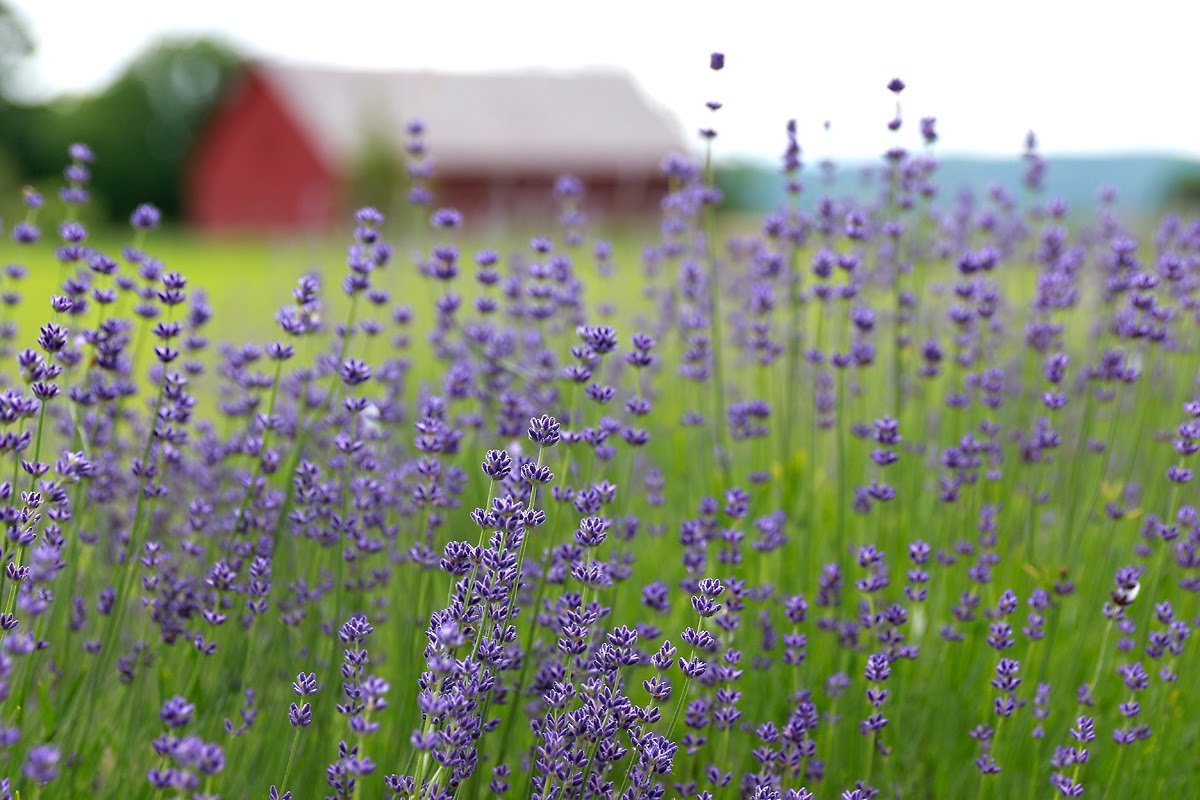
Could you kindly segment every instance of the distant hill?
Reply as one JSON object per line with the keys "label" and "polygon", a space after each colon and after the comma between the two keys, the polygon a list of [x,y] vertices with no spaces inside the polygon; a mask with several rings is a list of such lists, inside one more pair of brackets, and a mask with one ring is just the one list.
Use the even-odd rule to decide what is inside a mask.
{"label": "distant hill", "polygon": [[[1127,211],[1140,212],[1159,209],[1167,203],[1177,185],[1200,174],[1200,163],[1183,158],[1149,155],[1047,157],[1045,196],[1065,199],[1073,213],[1086,213],[1095,207],[1100,190],[1107,188],[1116,189],[1118,207]],[[941,198],[951,198],[966,188],[979,192],[998,184],[1014,194],[1021,194],[1024,165],[1018,156],[1007,160],[964,157],[940,159],[936,180]],[[725,193],[727,207],[743,210],[766,210],[777,207],[784,199],[782,181],[777,171],[769,165],[744,162],[724,165],[718,178]],[[862,162],[838,163],[832,185],[827,187],[816,166],[807,164],[802,179],[808,193],[832,194],[836,196],[859,196],[865,191],[862,176],[864,169],[878,168],[878,164]]]}

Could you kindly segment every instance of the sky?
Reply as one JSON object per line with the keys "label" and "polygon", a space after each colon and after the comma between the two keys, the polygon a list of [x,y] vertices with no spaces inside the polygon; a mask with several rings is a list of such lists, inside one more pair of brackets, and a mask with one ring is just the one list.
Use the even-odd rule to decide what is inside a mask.
{"label": "sky", "polygon": [[[802,0],[605,0],[601,2],[526,0],[341,0],[334,3],[298,0],[14,0],[37,40],[37,55],[22,73],[26,94],[40,96],[98,89],[149,43],[162,36],[217,35],[255,57],[356,68],[463,71],[620,69],[630,74],[652,100],[675,114],[687,132],[710,126],[718,129],[718,154],[775,158],[784,149],[786,120],[795,118],[806,159],[874,157],[896,144],[915,145],[919,117],[937,116],[942,152],[1007,157],[1020,153],[1026,132],[1033,129],[1049,154],[1159,153],[1200,157],[1200,101],[1196,55],[1200,4],[1189,0],[1003,0]],[[897,135],[885,129],[896,103],[884,86],[895,76],[908,84],[901,98],[905,125]],[[727,67],[717,74],[708,70],[709,52],[724,51]],[[725,104],[715,115],[703,106],[709,99]]]}

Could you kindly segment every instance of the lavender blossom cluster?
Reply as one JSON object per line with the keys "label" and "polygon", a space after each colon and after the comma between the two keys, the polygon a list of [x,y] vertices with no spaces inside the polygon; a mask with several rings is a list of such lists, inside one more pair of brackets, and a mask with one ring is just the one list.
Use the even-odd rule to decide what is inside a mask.
{"label": "lavender blossom cluster", "polygon": [[[938,196],[935,120],[919,120],[917,148],[904,148],[903,82],[893,80],[892,142],[864,200],[831,195],[828,164],[808,176],[792,122],[780,168],[788,202],[749,229],[723,219],[711,164],[716,128],[700,131],[708,158],[667,157],[660,224],[640,246],[597,238],[581,180],[565,176],[554,188],[559,217],[521,248],[480,249],[463,214],[436,206],[437,182],[423,124],[408,128],[409,205],[431,225],[407,238],[412,264],[395,255],[379,211],[357,211],[343,271],[313,272],[281,292],[269,342],[223,341],[221,308],[155,256],[156,209],[135,209],[129,246],[109,253],[77,219],[87,199],[92,151],[74,145],[57,205],[27,191],[25,218],[5,228],[0,407],[0,497],[5,523],[0,595],[0,799],[112,798],[682,800],[1191,796],[1199,782],[1195,650],[1200,533],[1192,460],[1200,446],[1200,223],[1166,217],[1152,233],[1123,225],[1108,194],[1093,211],[1073,211],[1042,191],[1046,165],[1031,134],[1024,155],[1026,191]],[[36,335],[15,324],[31,252],[54,246],[59,284]]]}

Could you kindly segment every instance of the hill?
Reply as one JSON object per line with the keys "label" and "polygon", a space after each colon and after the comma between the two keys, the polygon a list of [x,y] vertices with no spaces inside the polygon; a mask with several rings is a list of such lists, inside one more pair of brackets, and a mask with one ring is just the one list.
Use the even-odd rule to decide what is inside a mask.
{"label": "hill", "polygon": [[[1144,211],[1163,208],[1179,183],[1200,173],[1200,163],[1186,159],[1167,156],[1130,154],[1106,156],[1071,156],[1049,157],[1045,183],[1046,196],[1065,199],[1073,212],[1085,212],[1095,206],[1099,192],[1107,187],[1117,190],[1117,206],[1125,210]],[[940,160],[936,177],[939,193],[946,198],[966,189],[1000,185],[1016,195],[1022,191],[1021,181],[1024,165],[1020,158],[1001,159],[951,157]],[[740,162],[722,167],[720,180],[729,207],[745,210],[764,210],[776,207],[784,200],[782,181],[773,166],[755,162]],[[867,191],[863,178],[864,170],[876,169],[878,165],[861,162],[837,163],[831,182],[821,177],[813,166],[806,167],[806,192],[818,191],[837,196],[858,196]]]}

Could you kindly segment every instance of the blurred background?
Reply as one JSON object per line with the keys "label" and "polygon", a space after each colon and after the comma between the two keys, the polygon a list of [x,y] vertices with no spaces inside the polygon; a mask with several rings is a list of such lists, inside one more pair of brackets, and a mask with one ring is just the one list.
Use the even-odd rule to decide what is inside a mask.
{"label": "blurred background", "polygon": [[[1027,131],[1033,130],[1050,163],[1045,190],[1082,210],[1092,208],[1099,188],[1114,187],[1123,208],[1148,212],[1200,206],[1200,109],[1194,100],[1192,33],[1200,15],[1190,4],[1152,0],[1137,5],[1065,2],[974,4],[926,1],[898,5],[739,2],[734,16],[727,4],[610,2],[598,7],[546,2],[421,4],[344,1],[308,15],[288,3],[222,0],[186,4],[136,0],[0,0],[0,219],[18,215],[22,185],[57,191],[69,142],[85,141],[97,152],[90,213],[96,222],[124,221],[139,202],[154,202],[175,226],[213,236],[326,230],[356,204],[371,203],[402,216],[416,175],[440,205],[456,205],[474,221],[551,211],[550,190],[559,174],[574,173],[587,184],[589,212],[600,218],[643,219],[658,203],[661,158],[672,152],[701,153],[698,129],[713,127],[719,179],[730,211],[771,209],[784,195],[777,168],[792,117],[812,182],[822,162],[836,192],[853,193],[861,175],[889,146],[923,147],[916,120],[936,116],[942,192],[994,183],[1018,191]],[[893,75],[905,78],[902,130],[887,131],[896,103],[884,86]],[[729,54],[725,71],[707,69],[713,49]],[[715,114],[704,107],[708,100],[724,104]]]}

